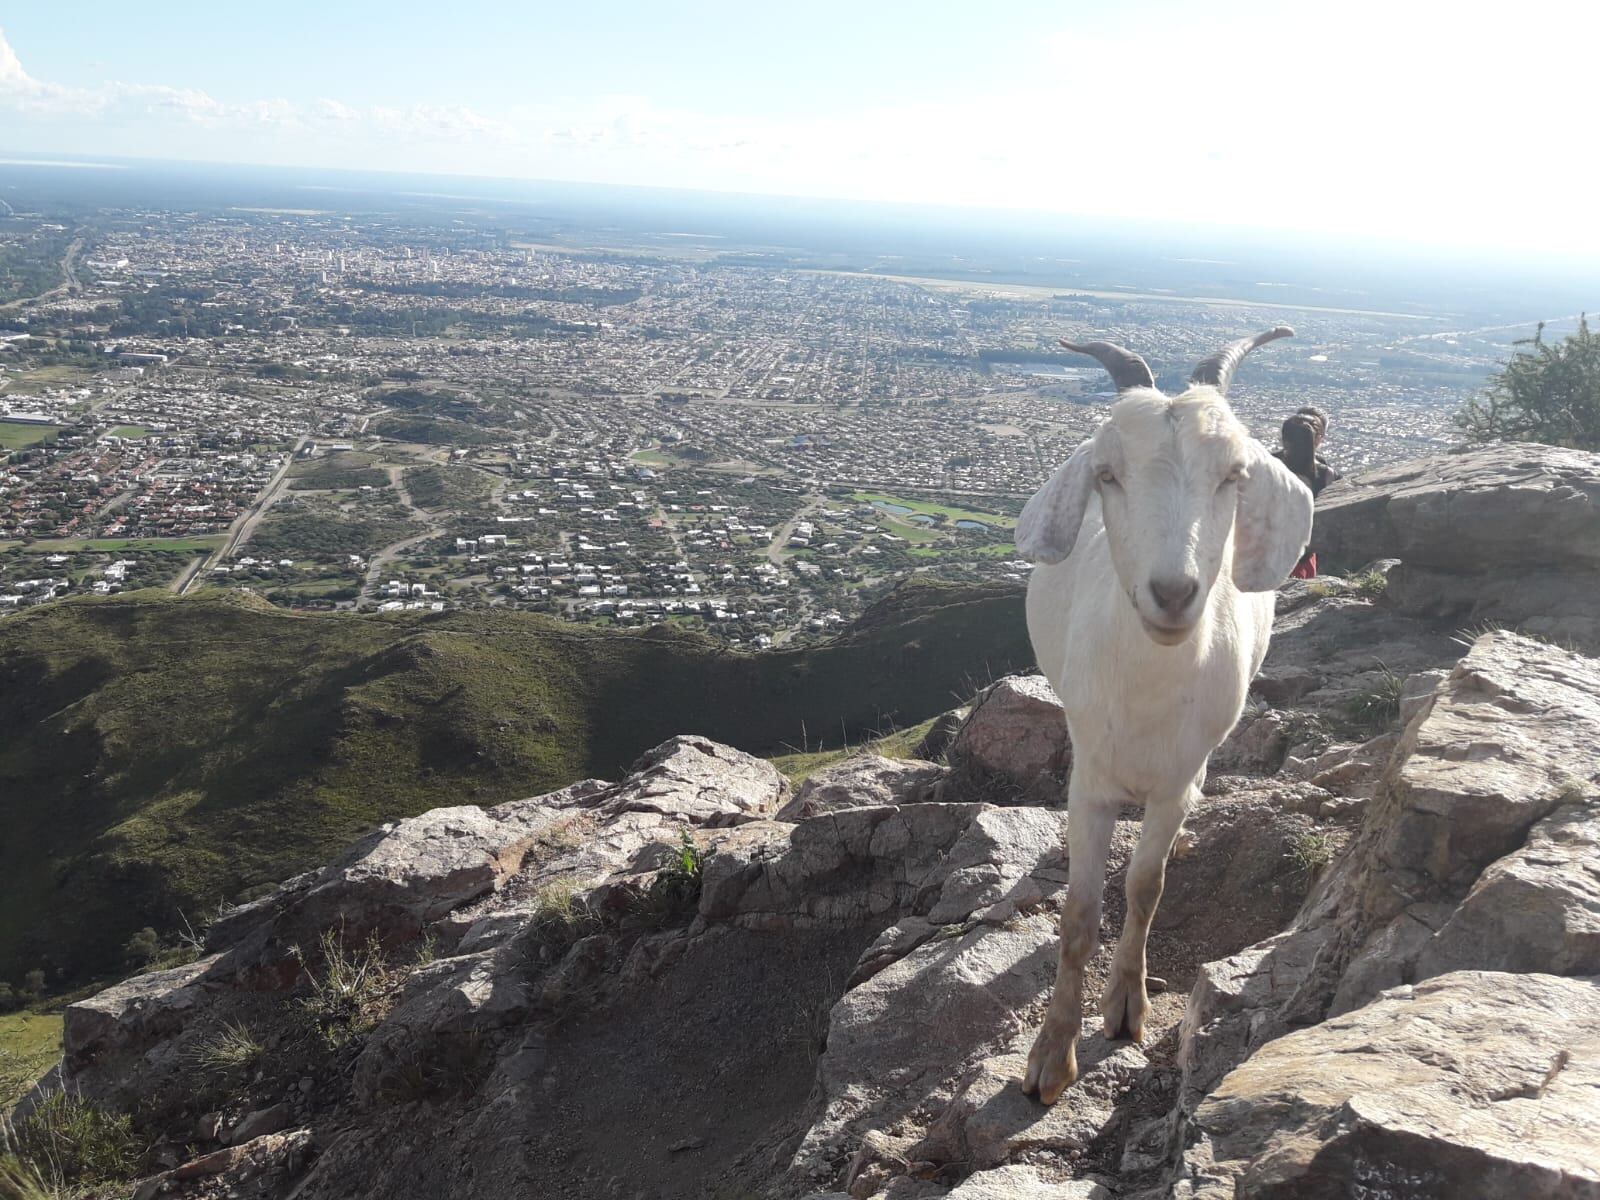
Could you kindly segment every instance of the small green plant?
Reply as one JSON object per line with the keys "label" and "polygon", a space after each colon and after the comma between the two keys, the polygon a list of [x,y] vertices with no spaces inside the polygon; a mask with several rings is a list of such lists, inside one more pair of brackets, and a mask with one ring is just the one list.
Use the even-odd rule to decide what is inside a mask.
{"label": "small green plant", "polygon": [[1327,580],[1317,580],[1307,584],[1306,594],[1317,599],[1323,599],[1328,598],[1338,593],[1336,586]]}
{"label": "small green plant", "polygon": [[376,938],[370,938],[358,948],[347,949],[337,930],[326,930],[319,940],[320,961],[317,970],[308,970],[310,992],[299,1003],[325,1045],[337,1048],[370,1031],[382,1018],[392,997],[396,981]]}
{"label": "small green plant", "polygon": [[1345,714],[1354,725],[1366,730],[1381,730],[1392,726],[1398,719],[1405,680],[1385,669],[1374,686],[1354,695],[1345,704]]}
{"label": "small green plant", "polygon": [[1387,586],[1387,577],[1383,572],[1376,569],[1370,569],[1350,578],[1348,582],[1350,591],[1359,596],[1369,599],[1377,599],[1385,593]]}
{"label": "small green plant", "polygon": [[51,1196],[73,1188],[130,1178],[141,1172],[148,1148],[135,1132],[129,1114],[107,1112],[85,1101],[78,1093],[62,1090],[49,1095],[18,1122],[4,1125],[5,1141],[14,1153],[9,1179],[0,1173],[0,1196],[14,1186],[22,1197],[37,1195]]}
{"label": "small green plant", "polygon": [[704,866],[710,852],[700,848],[686,829],[681,835],[679,845],[669,860],[657,873],[640,897],[638,912],[650,925],[664,925],[697,906],[702,886]]}
{"label": "small green plant", "polygon": [[243,1023],[227,1023],[213,1036],[195,1047],[190,1059],[199,1069],[215,1074],[230,1074],[249,1070],[264,1056],[266,1048]]}
{"label": "small green plant", "polygon": [[1297,835],[1290,844],[1288,854],[1298,876],[1315,877],[1333,858],[1333,846],[1327,835],[1315,830],[1308,830]]}

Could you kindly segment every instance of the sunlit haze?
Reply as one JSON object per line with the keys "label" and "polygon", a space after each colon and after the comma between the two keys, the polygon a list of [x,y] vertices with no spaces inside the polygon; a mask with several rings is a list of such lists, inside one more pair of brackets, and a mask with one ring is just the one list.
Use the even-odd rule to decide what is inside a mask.
{"label": "sunlit haze", "polygon": [[250,6],[78,4],[70,22],[52,5],[13,6],[0,30],[0,152],[351,167],[1038,210],[1167,221],[1220,223],[1506,251],[1585,252],[1598,168],[1580,130],[1593,108],[1592,55],[1600,36],[1600,9],[1565,1],[1521,11],[1481,4],[1383,3],[1295,6],[1246,0],[1215,4],[1111,3],[690,5],[313,4],[291,1]]}

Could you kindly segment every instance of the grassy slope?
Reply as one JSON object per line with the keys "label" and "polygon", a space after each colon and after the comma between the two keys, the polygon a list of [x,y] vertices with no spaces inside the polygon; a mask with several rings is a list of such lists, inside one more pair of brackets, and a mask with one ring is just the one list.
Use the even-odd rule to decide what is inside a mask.
{"label": "grassy slope", "polygon": [[44,606],[0,626],[0,979],[40,965],[71,980],[111,969],[129,933],[148,923],[160,930],[319,862],[376,823],[446,804],[491,803],[547,790],[588,774],[616,777],[638,753],[676,733],[700,733],[759,752],[826,736],[830,743],[916,722],[942,710],[988,677],[1028,661],[1018,590],[951,588],[908,586],[867,614],[847,637],[826,646],[756,655],[730,653],[697,635],[662,630],[634,633],[580,628],[530,614],[456,613],[375,617],[294,615],[237,592],[179,598],[149,593]]}
{"label": "grassy slope", "polygon": [[62,1016],[58,1013],[17,1012],[0,1015],[0,1113],[4,1113],[24,1095],[34,1083],[61,1055]]}

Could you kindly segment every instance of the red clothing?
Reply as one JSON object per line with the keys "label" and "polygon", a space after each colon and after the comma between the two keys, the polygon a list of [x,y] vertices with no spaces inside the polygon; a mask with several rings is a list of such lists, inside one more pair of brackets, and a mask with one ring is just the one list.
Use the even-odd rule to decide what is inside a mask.
{"label": "red clothing", "polygon": [[1307,552],[1291,572],[1291,578],[1298,579],[1308,579],[1315,578],[1317,574],[1317,558],[1315,552]]}

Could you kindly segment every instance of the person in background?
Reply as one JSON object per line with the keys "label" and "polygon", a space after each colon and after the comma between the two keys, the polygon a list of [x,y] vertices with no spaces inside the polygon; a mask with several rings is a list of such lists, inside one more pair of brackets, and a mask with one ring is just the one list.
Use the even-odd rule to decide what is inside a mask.
{"label": "person in background", "polygon": [[[1282,448],[1274,455],[1309,487],[1314,498],[1341,476],[1319,453],[1327,428],[1327,418],[1318,408],[1308,406],[1302,408],[1283,422],[1281,429]],[[1308,548],[1291,574],[1291,578],[1310,579],[1317,575],[1317,560],[1315,551]]]}

